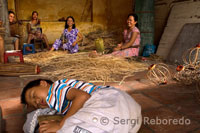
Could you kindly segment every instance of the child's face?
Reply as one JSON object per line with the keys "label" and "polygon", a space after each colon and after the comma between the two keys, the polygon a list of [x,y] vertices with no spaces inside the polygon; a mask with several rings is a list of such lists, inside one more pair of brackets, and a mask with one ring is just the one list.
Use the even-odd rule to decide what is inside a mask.
{"label": "child's face", "polygon": [[138,21],[135,21],[133,16],[129,16],[129,18],[127,20],[127,24],[129,28],[134,27],[137,22]]}
{"label": "child's face", "polygon": [[33,87],[27,90],[26,95],[25,93],[25,97],[27,104],[36,108],[44,108],[48,107],[47,102],[46,104],[46,99],[50,85],[45,81],[40,81],[40,85],[38,86]]}

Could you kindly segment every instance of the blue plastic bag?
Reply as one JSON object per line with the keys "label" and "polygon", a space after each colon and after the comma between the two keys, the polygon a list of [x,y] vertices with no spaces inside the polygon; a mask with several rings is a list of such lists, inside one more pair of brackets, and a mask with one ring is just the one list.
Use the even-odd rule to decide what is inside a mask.
{"label": "blue plastic bag", "polygon": [[143,55],[141,56],[147,57],[151,56],[150,55],[155,53],[156,47],[155,45],[151,44],[147,44],[147,46],[146,44],[144,48]]}

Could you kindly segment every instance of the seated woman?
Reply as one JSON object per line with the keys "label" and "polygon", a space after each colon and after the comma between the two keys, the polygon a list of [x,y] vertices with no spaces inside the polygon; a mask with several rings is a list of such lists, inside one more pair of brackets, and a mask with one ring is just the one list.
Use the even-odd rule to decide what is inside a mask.
{"label": "seated woman", "polygon": [[[139,47],[141,39],[140,36],[140,32],[138,28],[137,29],[138,16],[135,14],[132,13],[128,15],[127,24],[127,29],[124,30],[123,35],[123,41],[114,48],[112,53],[111,54],[107,54],[110,55],[124,57],[138,56],[139,54]],[[88,55],[94,57],[98,55],[96,51],[94,51]]]}
{"label": "seated woman", "polygon": [[138,17],[136,14],[130,14],[128,15],[127,24],[128,28],[124,30],[123,34],[123,38],[124,40],[113,49],[114,53],[113,51],[112,55],[126,57],[134,56],[138,56],[139,52],[139,47],[141,39],[140,36],[140,32],[138,28],[137,29]]}
{"label": "seated woman", "polygon": [[[78,30],[75,25],[75,21],[73,17],[72,16],[68,16],[65,23],[65,28],[63,32],[63,37],[60,39],[56,39],[55,44],[54,42],[53,46],[50,51],[57,50],[61,47],[65,50],[67,50],[71,53],[75,53],[78,52],[78,45],[77,43],[81,41],[82,41],[83,38],[81,33]],[[62,39],[62,38],[66,38],[64,39]],[[78,35],[78,40],[77,38]]]}
{"label": "seated woman", "polygon": [[28,44],[30,44],[31,40],[34,39],[40,39],[44,40],[46,45],[47,49],[49,49],[49,45],[48,40],[45,34],[42,34],[42,31],[40,25],[40,20],[38,18],[38,13],[37,11],[33,11],[32,14],[32,19],[28,24]]}

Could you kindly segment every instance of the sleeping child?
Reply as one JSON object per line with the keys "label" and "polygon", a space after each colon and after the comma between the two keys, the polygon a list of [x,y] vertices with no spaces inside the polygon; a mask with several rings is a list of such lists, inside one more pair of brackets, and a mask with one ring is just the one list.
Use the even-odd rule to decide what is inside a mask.
{"label": "sleeping child", "polygon": [[[51,115],[56,113],[64,115],[62,121],[50,120],[51,121],[46,120],[39,123],[39,131],[42,133],[54,132],[61,133],[82,133],[80,132],[89,133],[136,133],[139,129],[141,125],[142,118],[141,113],[141,108],[139,104],[130,96],[127,93],[113,87],[107,86],[99,86],[89,83],[73,79],[65,79],[59,80],[53,83],[51,80],[43,79],[38,79],[28,83],[24,88],[21,95],[21,102],[28,105],[41,110],[43,116],[46,112]],[[29,122],[34,118],[29,116],[25,125],[31,125],[27,124],[28,120]],[[40,113],[37,109],[35,112]]]}

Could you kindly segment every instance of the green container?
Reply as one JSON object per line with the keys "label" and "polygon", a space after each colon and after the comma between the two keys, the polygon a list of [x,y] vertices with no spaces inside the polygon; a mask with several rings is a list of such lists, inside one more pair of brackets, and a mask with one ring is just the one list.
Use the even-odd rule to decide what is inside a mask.
{"label": "green container", "polygon": [[98,38],[95,40],[95,44],[96,50],[98,53],[103,53],[105,49],[104,46],[104,40],[102,38]]}

